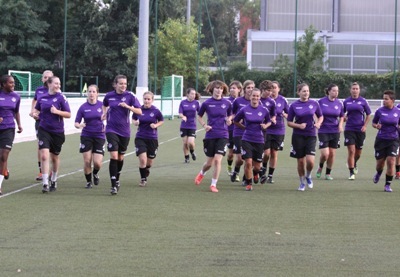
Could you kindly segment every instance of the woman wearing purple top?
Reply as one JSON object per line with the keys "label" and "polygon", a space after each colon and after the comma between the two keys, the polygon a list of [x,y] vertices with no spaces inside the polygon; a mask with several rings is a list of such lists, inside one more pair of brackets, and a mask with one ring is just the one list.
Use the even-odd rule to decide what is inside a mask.
{"label": "woman wearing purple top", "polygon": [[[234,144],[233,151],[235,155],[235,163],[234,170],[231,175],[231,182],[240,182],[240,176],[239,178],[240,168],[244,162],[242,158],[242,138],[244,130],[239,127],[235,125],[233,128],[233,142]],[[244,92],[244,96],[236,98],[232,105],[232,116],[239,112],[240,109],[250,104],[250,99],[252,91],[255,87],[254,81],[250,80],[246,80],[243,84]],[[245,176],[243,175],[242,181],[242,185],[245,185]]]}
{"label": "woman wearing purple top", "polygon": [[395,171],[395,162],[399,147],[399,136],[400,110],[395,105],[395,92],[388,90],[383,93],[383,106],[376,111],[371,125],[378,130],[378,131],[374,145],[376,162],[376,173],[373,178],[373,183],[378,183],[386,162],[386,174],[384,190],[386,192],[392,192],[391,185]]}
{"label": "woman wearing purple top", "polygon": [[259,174],[259,172],[263,158],[264,138],[264,130],[271,125],[269,111],[265,106],[263,106],[260,101],[261,93],[259,89],[256,88],[252,90],[251,97],[251,103],[247,106],[241,109],[235,116],[234,123],[244,130],[244,133],[242,139],[242,157],[245,163],[245,173],[246,191],[250,191],[253,189],[252,184],[252,179]]}
{"label": "woman wearing purple top", "polygon": [[195,148],[196,128],[197,130],[196,121],[197,113],[199,109],[200,105],[198,101],[200,97],[198,93],[192,88],[187,88],[186,93],[187,99],[181,101],[179,108],[179,117],[182,119],[180,127],[180,134],[182,139],[183,145],[183,151],[185,159],[185,163],[189,163],[189,152],[194,162],[196,159]]}
{"label": "woman wearing purple top", "polygon": [[[40,151],[42,175],[43,183],[42,192],[45,193],[57,190],[57,177],[60,162],[59,155],[61,152],[62,146],[65,141],[64,127],[64,123],[63,119],[71,117],[70,107],[66,98],[61,92],[60,88],[61,86],[60,79],[54,75],[47,80],[48,86],[48,94],[40,98],[36,103],[33,116],[35,117],[40,116],[40,120],[38,132],[38,142]],[[51,183],[49,188],[48,182],[50,167],[50,159],[52,163],[51,176]]]}
{"label": "woman wearing purple top", "polygon": [[338,86],[334,84],[330,84],[326,90],[326,97],[321,98],[318,102],[322,111],[324,118],[324,120],[318,132],[320,155],[319,166],[316,174],[317,178],[321,177],[322,170],[325,162],[327,162],[325,177],[326,180],[334,180],[331,176],[331,169],[332,169],[336,154],[336,149],[340,147],[340,134],[343,130],[344,113],[343,104],[338,98],[339,92]]}
{"label": "woman wearing purple top", "polygon": [[367,125],[370,119],[371,110],[367,102],[364,98],[360,96],[360,87],[358,83],[354,82],[351,87],[350,94],[352,95],[343,101],[345,117],[344,120],[346,123],[344,133],[344,145],[347,146],[348,151],[347,164],[350,174],[349,180],[355,180],[355,176],[358,172],[357,163],[361,155],[362,151],[363,144],[366,137],[366,133]]}
{"label": "woman wearing purple top", "polygon": [[[39,99],[43,96],[48,94],[48,88],[47,81],[50,77],[54,76],[53,72],[49,70],[45,70],[42,75],[41,82],[42,80],[43,86],[38,87],[35,91],[35,94],[33,99],[32,100],[31,108],[31,112],[29,115],[35,119],[35,124],[36,136],[38,131],[39,126],[40,118],[36,117],[37,118],[33,117],[33,115],[34,109],[38,99]],[[36,178],[37,181],[41,181],[42,179],[41,165],[40,158],[40,151],[38,147],[37,151],[39,172]]]}
{"label": "woman wearing purple top", "polygon": [[[210,83],[207,87],[207,92],[213,95],[212,97],[206,100],[201,106],[198,115],[198,121],[205,129],[206,133],[203,142],[204,147],[204,152],[207,157],[205,162],[202,167],[201,171],[197,175],[194,181],[196,185],[200,185],[207,171],[214,165],[214,169],[210,188],[211,192],[217,193],[219,191],[216,187],[221,168],[222,159],[225,154],[225,147],[229,137],[228,130],[228,126],[232,124],[231,117],[232,110],[231,101],[222,97],[228,94],[228,88],[226,84],[221,81],[217,80]],[[203,119],[204,113],[207,113],[207,124]]]}
{"label": "woman wearing purple top", "polygon": [[[84,165],[84,173],[86,180],[86,188],[92,188],[92,174],[94,186],[99,184],[99,178],[98,173],[102,164],[104,154],[105,134],[105,130],[102,118],[102,102],[98,100],[99,90],[97,85],[89,85],[87,93],[87,102],[81,105],[77,112],[74,126],[79,129],[82,129],[80,140],[80,151],[83,155]],[[93,173],[92,170],[92,163],[93,165]]]}
{"label": "woman wearing purple top", "polygon": [[107,93],[103,100],[103,111],[102,120],[107,120],[106,130],[107,148],[110,154],[110,160],[109,169],[111,184],[111,194],[116,195],[120,187],[119,177],[123,166],[124,158],[127,148],[129,144],[131,131],[130,126],[130,113],[141,115],[142,113],[139,102],[133,93],[127,90],[127,77],[123,75],[117,75],[114,80],[114,86],[115,90]]}
{"label": "woman wearing purple top", "polygon": [[[232,125],[228,126],[229,137],[227,145],[228,152],[227,153],[227,172],[229,176],[231,176],[233,172],[232,171],[232,166],[234,159],[234,153],[233,149],[234,147],[233,134],[234,124],[230,124]],[[237,98],[242,96],[243,86],[240,81],[235,80],[230,83],[229,87],[229,91],[230,95],[227,99],[232,103],[232,105],[236,98]],[[238,175],[237,178],[239,178]],[[240,179],[237,180],[240,181]]]}
{"label": "woman wearing purple top", "polygon": [[[313,184],[311,176],[312,170],[314,166],[316,142],[316,130],[319,129],[323,121],[323,116],[321,110],[317,101],[309,99],[310,94],[308,85],[304,83],[297,86],[297,92],[299,96],[299,100],[295,101],[290,105],[287,119],[287,123],[289,127],[293,128],[292,139],[292,148],[290,154],[290,156],[297,159],[297,169],[300,181],[300,184],[298,188],[299,191],[304,191],[307,183],[309,188],[313,188]],[[315,116],[317,117],[317,122],[313,121]]]}
{"label": "woman wearing purple top", "polygon": [[141,178],[139,185],[141,187],[145,187],[147,183],[147,178],[150,173],[150,169],[156,156],[158,147],[158,128],[165,122],[162,114],[158,108],[152,105],[154,100],[154,94],[148,90],[143,96],[142,115],[133,114],[132,118],[133,120],[133,124],[138,127],[135,140],[136,155],[139,160],[139,170]]}
{"label": "woman wearing purple top", "polygon": [[20,115],[19,111],[20,103],[20,96],[14,92],[15,84],[14,78],[10,75],[4,75],[0,77],[0,196],[2,193],[1,189],[3,180],[9,178],[9,173],[7,167],[7,163],[9,154],[12,148],[15,135],[15,120],[18,128],[17,132],[20,133],[23,131],[20,120]]}
{"label": "woman wearing purple top", "polygon": [[[396,167],[395,165],[396,170],[395,179],[400,179],[400,153],[399,153],[396,158]],[[396,107],[400,109],[400,105],[399,103]],[[400,129],[399,131],[399,136],[400,134]]]}

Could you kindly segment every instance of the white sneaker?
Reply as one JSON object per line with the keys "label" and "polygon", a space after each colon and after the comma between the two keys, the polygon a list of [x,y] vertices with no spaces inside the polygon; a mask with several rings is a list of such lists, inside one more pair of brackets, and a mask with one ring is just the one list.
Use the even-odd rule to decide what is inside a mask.
{"label": "white sneaker", "polygon": [[305,178],[308,186],[311,190],[313,187],[313,182],[311,178],[310,176],[310,178],[306,177]]}

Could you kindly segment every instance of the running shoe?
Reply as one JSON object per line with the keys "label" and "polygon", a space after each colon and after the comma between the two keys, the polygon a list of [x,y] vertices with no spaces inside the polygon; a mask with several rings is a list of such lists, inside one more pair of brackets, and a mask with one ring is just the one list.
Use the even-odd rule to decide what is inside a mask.
{"label": "running shoe", "polygon": [[271,176],[268,176],[266,180],[266,182],[271,184],[274,183],[274,182]]}
{"label": "running shoe", "polygon": [[51,181],[50,190],[50,192],[52,192],[56,191],[57,187],[57,182],[55,181]]}
{"label": "running shoe", "polygon": [[88,189],[92,188],[92,183],[91,182],[87,182],[85,188]]}
{"label": "running shoe", "polygon": [[147,183],[147,181],[142,179],[139,184],[140,187],[145,187]]}
{"label": "running shoe", "polygon": [[97,185],[95,186],[99,185],[99,176],[97,174],[93,174],[93,181],[94,185]]}
{"label": "running shoe", "polygon": [[202,173],[198,173],[198,174],[195,178],[194,183],[195,181],[195,185],[200,185],[204,177],[205,176],[200,174]]}
{"label": "running shoe", "polygon": [[7,180],[9,179],[9,174],[10,176],[9,171],[7,168],[3,173],[4,179]]}
{"label": "running shoe", "polygon": [[400,172],[396,172],[395,179],[400,179]]}
{"label": "running shoe", "polygon": [[373,181],[375,184],[379,182],[380,176],[377,172],[373,177]]}
{"label": "running shoe", "polygon": [[240,182],[240,177],[237,175],[236,174],[235,182]]}
{"label": "running shoe", "polygon": [[333,180],[333,178],[330,174],[326,174],[328,175],[325,175],[325,180],[331,180],[329,181]]}
{"label": "running shoe", "polygon": [[189,159],[185,159],[184,163],[190,163],[190,160]]}
{"label": "running shoe", "polygon": [[195,153],[193,153],[195,152],[191,153],[192,160],[195,161],[196,161],[197,157]]}
{"label": "running shoe", "polygon": [[256,174],[253,176],[253,180],[255,184],[258,184],[259,182],[259,178],[260,180],[259,175],[260,174]]}
{"label": "running shoe", "polygon": [[236,172],[233,171],[230,177],[232,183],[233,182],[237,182],[237,180],[238,178],[240,183],[240,179]]}
{"label": "running shoe", "polygon": [[305,184],[301,183],[297,190],[300,191],[305,191]]}
{"label": "running shoe", "polygon": [[219,190],[215,187],[217,186],[210,186],[210,191],[214,193],[217,193],[218,191]]}
{"label": "running shoe", "polygon": [[384,190],[384,192],[392,192],[392,190],[390,186],[391,185],[385,185]]}
{"label": "running shoe", "polygon": [[49,192],[49,188],[48,185],[43,185],[42,189],[42,193],[46,193]]}
{"label": "running shoe", "polygon": [[261,184],[265,184],[267,180],[268,179],[266,175],[262,175],[260,178],[260,182]]}
{"label": "running shoe", "polygon": [[117,187],[111,187],[111,192],[110,190],[111,195],[115,195],[119,192],[118,191]]}
{"label": "running shoe", "polygon": [[229,166],[228,164],[227,168],[227,172],[228,176],[231,176],[232,174],[232,166]]}
{"label": "running shoe", "polygon": [[43,180],[42,173],[38,173],[37,178],[36,176],[36,181],[42,181]]}
{"label": "running shoe", "polygon": [[118,192],[120,189],[120,185],[121,187],[120,181],[116,181],[116,188]]}
{"label": "running shoe", "polygon": [[305,177],[307,184],[307,185],[310,189],[313,188],[313,182],[311,178],[310,176],[310,178],[306,177]]}
{"label": "running shoe", "polygon": [[266,175],[266,168],[265,167],[261,167],[260,172],[259,171],[260,176]]}
{"label": "running shoe", "polygon": [[354,171],[353,171],[356,176],[358,173],[358,168],[356,167],[354,167]]}
{"label": "running shoe", "polygon": [[318,168],[317,173],[316,171],[316,176],[319,180],[320,176],[321,178],[322,168]]}
{"label": "running shoe", "polygon": [[251,186],[250,184],[246,186],[246,191],[252,191],[253,189],[252,184]]}
{"label": "running shoe", "polygon": [[350,180],[355,180],[355,174],[351,174],[349,178],[347,179]]}

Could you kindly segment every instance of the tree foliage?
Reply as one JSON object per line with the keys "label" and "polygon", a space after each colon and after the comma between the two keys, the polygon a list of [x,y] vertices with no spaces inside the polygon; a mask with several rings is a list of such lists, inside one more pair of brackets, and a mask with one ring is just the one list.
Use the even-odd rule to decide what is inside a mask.
{"label": "tree foliage", "polygon": [[[162,77],[169,76],[173,74],[178,75],[183,75],[186,87],[190,86],[194,87],[196,79],[197,42],[198,37],[197,26],[191,19],[190,26],[187,25],[185,19],[181,19],[169,19],[160,26],[157,33],[157,50],[155,48],[156,40],[154,35],[150,40],[149,47],[150,49],[149,56],[153,57],[157,51],[157,73],[156,80],[153,79],[153,83],[157,81],[157,87],[160,88],[160,81]],[[207,48],[201,48],[199,51],[199,83],[204,85],[208,82],[209,72],[206,67],[215,60],[212,54],[212,50]],[[134,36],[134,46],[124,50],[129,62],[133,64],[137,59],[138,38]],[[150,76],[155,76],[155,63],[149,63],[149,72]]]}

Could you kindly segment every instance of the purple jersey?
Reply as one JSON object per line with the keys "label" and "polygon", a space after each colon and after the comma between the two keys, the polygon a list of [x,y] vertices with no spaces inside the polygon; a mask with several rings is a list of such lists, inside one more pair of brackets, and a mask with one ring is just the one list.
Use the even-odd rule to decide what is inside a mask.
{"label": "purple jersey", "polygon": [[[232,113],[235,115],[244,107],[250,104],[250,100],[248,100],[243,96],[235,99],[232,106]],[[243,136],[244,130],[235,125],[233,129],[233,137],[241,137]]]}
{"label": "purple jersey", "polygon": [[336,99],[332,101],[330,100],[328,96],[326,96],[318,100],[324,119],[319,130],[318,129],[318,133],[326,133],[324,134],[333,133],[339,133],[339,119],[344,116],[344,111],[343,104],[340,100]]}
{"label": "purple jersey", "polygon": [[44,86],[39,86],[35,91],[34,100],[38,101],[41,97],[46,96],[48,93],[48,88]]}
{"label": "purple jersey", "polygon": [[182,120],[181,123],[180,128],[187,129],[197,129],[196,121],[197,113],[199,110],[200,106],[199,101],[195,100],[191,101],[189,101],[186,99],[181,101],[179,108],[179,113],[182,114],[187,118],[186,122]]}
{"label": "purple jersey", "polygon": [[157,128],[155,129],[151,128],[150,124],[155,123],[157,123],[164,120],[163,116],[159,109],[152,105],[150,108],[146,108],[143,106],[141,107],[142,111],[142,115],[133,114],[131,119],[138,120],[139,120],[139,124],[138,129],[136,134],[136,138],[149,139],[158,139],[158,133]]}
{"label": "purple jersey", "polygon": [[372,123],[376,124],[380,123],[381,127],[378,131],[376,138],[388,140],[395,140],[399,138],[398,130],[400,115],[400,109],[396,107],[390,109],[386,107],[380,107],[375,113]]}
{"label": "purple jersey", "polygon": [[102,115],[102,107],[103,103],[100,101],[98,101],[94,104],[90,104],[88,101],[81,105],[77,112],[75,122],[80,123],[83,119],[86,126],[82,130],[81,136],[85,137],[89,137],[105,139],[104,125],[101,119]]}
{"label": "purple jersey", "polygon": [[278,95],[276,99],[274,100],[276,105],[275,107],[276,117],[276,124],[271,123],[271,125],[266,131],[267,134],[278,135],[285,135],[285,124],[284,120],[283,113],[287,114],[289,109],[289,105],[285,97]]}
{"label": "purple jersey", "polygon": [[228,131],[228,127],[226,123],[226,118],[232,114],[232,105],[230,101],[224,98],[218,100],[213,98],[210,98],[203,102],[200,108],[198,115],[202,118],[205,113],[207,113],[207,125],[212,126],[211,130],[207,131],[205,135],[205,139],[224,138],[228,138],[229,136]]}
{"label": "purple jersey", "polygon": [[37,102],[35,108],[36,110],[40,111],[40,122],[39,126],[48,132],[53,133],[64,133],[64,124],[63,117],[55,114],[51,113],[51,107],[53,106],[59,110],[62,111],[70,112],[70,108],[67,99],[62,93],[58,92],[54,94],[48,94],[40,98]]}
{"label": "purple jersey", "polygon": [[[233,106],[233,102],[234,102],[236,98],[235,98],[231,96],[230,96],[227,98],[231,103]],[[231,131],[233,131],[234,128],[234,124],[232,124],[228,126],[228,130]]]}
{"label": "purple jersey", "polygon": [[351,97],[346,98],[343,103],[344,109],[344,113],[346,114],[347,112],[347,120],[345,128],[345,131],[361,131],[365,121],[365,114],[370,116],[371,112],[371,111],[370,107],[364,97],[359,97],[355,99]]}
{"label": "purple jersey", "polygon": [[7,93],[9,92],[0,91],[0,116],[3,120],[0,124],[0,130],[11,129],[15,129],[15,124],[14,117],[15,119],[15,114],[19,112],[20,104],[20,97],[17,93],[13,92]]}
{"label": "purple jersey", "polygon": [[303,102],[299,100],[292,103],[289,108],[288,116],[287,121],[292,122],[299,124],[306,123],[306,129],[293,128],[293,135],[316,136],[316,129],[314,125],[314,116],[315,114],[318,118],[322,116],[322,112],[317,101],[309,99],[308,101]]}
{"label": "purple jersey", "polygon": [[136,97],[132,92],[128,91],[118,94],[115,90],[107,93],[103,100],[103,106],[109,107],[107,114],[107,118],[106,133],[114,133],[123,137],[130,137],[131,130],[130,127],[130,110],[126,108],[119,106],[120,103],[124,102],[128,105],[135,108],[140,108],[140,104]]}
{"label": "purple jersey", "polygon": [[270,114],[270,118],[276,116],[276,104],[275,100],[270,97],[266,97],[268,98],[260,98],[261,103],[268,109]]}
{"label": "purple jersey", "polygon": [[257,143],[264,143],[264,132],[261,126],[262,123],[266,123],[270,122],[270,118],[269,111],[266,107],[260,104],[256,107],[252,107],[251,105],[246,105],[248,106],[242,108],[235,116],[234,121],[239,123],[242,119],[245,127],[244,133],[241,140]]}

